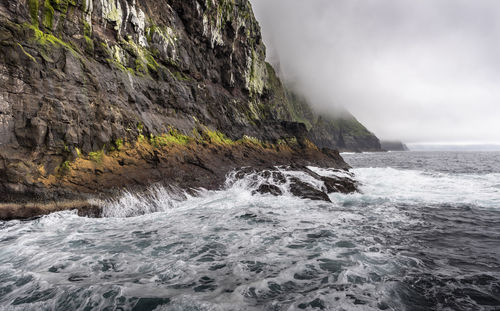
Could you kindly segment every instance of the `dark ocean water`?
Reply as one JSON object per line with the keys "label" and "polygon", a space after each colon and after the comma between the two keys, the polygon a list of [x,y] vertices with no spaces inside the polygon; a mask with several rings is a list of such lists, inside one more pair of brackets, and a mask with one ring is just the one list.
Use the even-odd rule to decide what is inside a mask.
{"label": "dark ocean water", "polygon": [[[285,196],[251,195],[256,186],[255,181],[228,179],[226,191],[201,191],[197,197],[175,195],[163,188],[154,188],[146,195],[125,194],[120,200],[106,203],[106,219],[83,219],[72,212],[58,213],[30,221],[0,222],[0,310],[484,310],[500,310],[500,153],[410,153],[344,154],[361,184],[362,193],[347,195],[331,194],[332,204],[299,199],[288,194],[287,185],[282,185]],[[286,172],[318,187],[322,185],[299,172]],[[328,170],[314,169],[320,174],[335,174]]]}

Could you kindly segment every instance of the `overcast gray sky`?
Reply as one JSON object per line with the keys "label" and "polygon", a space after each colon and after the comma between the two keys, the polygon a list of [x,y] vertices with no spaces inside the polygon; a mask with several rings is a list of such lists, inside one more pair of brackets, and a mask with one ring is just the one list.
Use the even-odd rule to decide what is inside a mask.
{"label": "overcast gray sky", "polygon": [[336,105],[344,106],[382,139],[400,139],[406,142],[500,142],[500,0],[251,0],[256,15],[261,25],[264,39],[268,48],[268,58],[279,59],[284,75],[301,89],[317,109],[329,110]]}

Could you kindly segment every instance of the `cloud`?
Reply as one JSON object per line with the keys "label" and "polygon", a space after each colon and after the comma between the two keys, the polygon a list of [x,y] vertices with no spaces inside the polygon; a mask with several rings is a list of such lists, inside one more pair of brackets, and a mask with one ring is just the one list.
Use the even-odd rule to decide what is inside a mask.
{"label": "cloud", "polygon": [[336,106],[344,106],[380,137],[386,139],[401,139],[407,142],[460,141],[500,142],[500,2],[495,0],[303,0],[251,0],[260,23],[271,61],[280,63],[283,76],[305,94],[318,111],[333,111]]}

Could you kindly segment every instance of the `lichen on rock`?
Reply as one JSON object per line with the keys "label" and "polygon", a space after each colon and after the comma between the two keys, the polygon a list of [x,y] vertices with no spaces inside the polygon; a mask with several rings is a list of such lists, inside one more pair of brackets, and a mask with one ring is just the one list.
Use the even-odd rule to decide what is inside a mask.
{"label": "lichen on rock", "polygon": [[123,13],[120,0],[99,0],[101,5],[102,14],[102,18],[105,23],[112,23],[115,30],[120,34],[121,32],[121,28],[123,20]]}

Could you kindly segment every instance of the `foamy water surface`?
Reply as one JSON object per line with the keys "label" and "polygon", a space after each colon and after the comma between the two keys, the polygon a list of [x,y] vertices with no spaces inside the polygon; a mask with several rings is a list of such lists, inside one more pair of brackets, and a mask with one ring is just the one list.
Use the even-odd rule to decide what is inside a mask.
{"label": "foamy water surface", "polygon": [[[298,199],[289,193],[287,183],[280,184],[284,196],[251,195],[262,181],[257,173],[240,181],[229,175],[225,191],[201,191],[196,195],[190,195],[179,190],[156,187],[141,195],[127,193],[119,200],[106,203],[105,218],[93,219],[78,217],[74,212],[61,212],[30,221],[0,222],[0,310],[487,310],[499,310],[500,304],[500,153],[467,154],[442,153],[389,153],[385,154],[346,154],[344,158],[355,167],[352,171],[361,183],[361,193],[348,195],[331,194],[332,203]],[[280,169],[289,177],[298,177],[317,188],[322,184],[302,173]],[[332,170],[310,168],[322,175],[346,174]]]}

